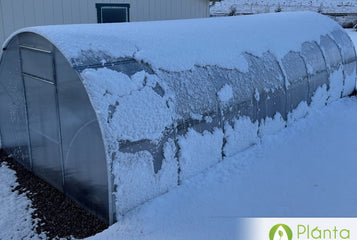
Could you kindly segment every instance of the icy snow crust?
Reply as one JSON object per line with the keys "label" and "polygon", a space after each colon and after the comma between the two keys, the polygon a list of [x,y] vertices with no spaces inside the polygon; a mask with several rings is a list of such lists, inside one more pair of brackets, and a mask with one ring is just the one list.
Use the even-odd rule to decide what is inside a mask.
{"label": "icy snow crust", "polygon": [[274,134],[298,119],[306,116],[309,107],[320,107],[352,92],[355,88],[356,68],[356,54],[350,39],[338,24],[326,17],[313,13],[304,12],[258,15],[254,16],[142,23],[38,27],[21,30],[38,33],[53,42],[79,72],[99,121],[107,154],[108,171],[113,174],[115,206],[117,218],[143,203],[171,189],[182,181],[255,144],[263,137]]}

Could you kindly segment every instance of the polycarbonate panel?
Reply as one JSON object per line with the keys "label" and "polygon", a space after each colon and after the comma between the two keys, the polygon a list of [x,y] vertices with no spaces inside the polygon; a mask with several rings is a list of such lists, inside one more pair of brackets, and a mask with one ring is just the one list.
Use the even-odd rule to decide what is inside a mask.
{"label": "polycarbonate panel", "polygon": [[314,94],[317,89],[325,84],[328,88],[329,80],[326,64],[324,57],[321,50],[318,45],[314,42],[305,42],[302,46],[301,55],[304,59],[306,64],[309,76],[308,78],[309,82],[309,86],[308,90],[309,94],[309,98],[308,103],[310,103],[310,99]]}
{"label": "polycarbonate panel", "polygon": [[192,70],[180,72],[158,72],[159,77],[165,80],[171,90],[174,91],[176,97],[175,104],[175,108],[178,114],[182,116],[185,119],[189,119],[193,115],[200,115],[218,111],[219,105],[216,93],[228,82],[226,78],[217,78],[217,72],[222,71],[223,75],[224,70],[217,68],[215,73],[201,67],[197,67]]}
{"label": "polycarbonate panel", "polygon": [[95,121],[82,126],[78,131],[72,140],[70,149],[66,152],[65,171],[65,193],[75,200],[106,222],[109,222],[108,187],[107,188],[108,182],[106,164],[106,160],[103,156],[103,141],[101,138],[101,133],[98,127],[98,123]]}
{"label": "polycarbonate panel", "polygon": [[271,89],[282,88],[284,85],[283,75],[278,62],[276,58],[269,52],[265,52],[262,57],[258,57],[251,55],[246,55],[250,67],[249,72],[253,76],[252,80],[254,81],[254,85],[261,89],[266,89],[264,90]]}
{"label": "polycarbonate panel", "polygon": [[7,153],[12,154],[13,158],[21,163],[27,168],[31,167],[29,151],[29,141],[26,108],[23,84],[21,73],[21,66],[19,56],[19,51],[17,38],[16,37],[8,44],[6,52],[5,50],[0,61],[0,107],[1,111],[0,118],[0,134],[2,147]]}
{"label": "polycarbonate panel", "polygon": [[344,63],[350,63],[350,62],[355,60],[356,55],[355,50],[353,43],[347,33],[343,29],[339,29],[334,31],[331,33],[332,38],[335,40],[341,51],[342,56]]}
{"label": "polycarbonate panel", "polygon": [[23,73],[24,73],[45,79],[49,81],[54,81],[54,76],[53,65],[52,54],[45,52],[44,52],[37,50],[29,49],[22,47],[21,46],[22,69]]}
{"label": "polycarbonate panel", "polygon": [[61,155],[59,143],[47,138],[48,137],[31,129],[30,128],[31,149],[31,153],[33,165],[33,172],[61,191],[63,191],[62,176],[61,159]]}
{"label": "polycarbonate panel", "polygon": [[295,52],[290,52],[284,56],[282,60],[282,66],[288,85],[286,89],[287,107],[287,112],[289,112],[296,108],[302,101],[309,102],[308,93],[308,86],[307,71],[304,60],[302,58],[299,53]]}
{"label": "polycarbonate panel", "polygon": [[248,54],[246,54],[246,58],[248,62],[249,66],[249,72],[251,80],[251,86],[255,89],[252,97],[253,99],[253,103],[255,103],[257,117],[258,121],[267,117],[272,117],[278,112],[280,112],[282,116],[286,116],[286,109],[285,105],[286,101],[285,97],[281,99],[280,103],[277,102],[277,96],[273,93],[277,90],[284,91],[284,78],[278,62],[274,56],[270,52],[265,52],[262,57],[259,57]]}
{"label": "polycarbonate panel", "polygon": [[227,70],[220,75],[222,75],[226,77],[231,83],[231,86],[233,90],[233,102],[237,104],[246,101],[251,101],[254,90],[253,86],[251,86],[251,82],[250,75],[249,73],[242,73],[236,70]]}
{"label": "polycarbonate panel", "polygon": [[314,42],[306,42],[302,44],[301,53],[301,55],[305,60],[309,74],[315,74],[320,72],[326,70],[326,65],[321,50],[318,45]]}
{"label": "polycarbonate panel", "polygon": [[287,100],[285,90],[282,88],[280,88],[275,90],[267,92],[266,107],[266,115],[271,118],[275,116],[276,113],[280,113],[280,114],[286,121],[287,117],[287,108],[286,104]]}
{"label": "polycarbonate panel", "polygon": [[263,59],[264,67],[265,71],[264,72],[266,77],[264,91],[266,94],[266,116],[262,118],[268,117],[272,118],[276,113],[280,113],[283,118],[286,119],[287,112],[286,111],[286,105],[285,84],[284,77],[282,71],[278,62],[276,58],[270,53],[268,52],[263,55],[262,61]]}
{"label": "polycarbonate panel", "polygon": [[355,75],[356,71],[356,62],[352,61],[352,62],[344,64],[344,70],[346,75]]}
{"label": "polycarbonate panel", "polygon": [[232,104],[229,106],[225,106],[224,111],[224,119],[233,125],[236,119],[243,116],[246,116],[250,118],[254,121],[257,119],[255,108],[253,102],[254,93],[254,89],[250,83],[251,81],[249,73],[241,73],[235,70],[228,70],[226,74],[223,74],[232,82],[231,85],[233,91],[233,95]]}
{"label": "polycarbonate panel", "polygon": [[53,47],[53,45],[47,40],[41,36],[38,35],[30,32],[23,32],[25,33],[21,33],[18,35],[19,41],[19,45],[25,46],[27,47],[39,49],[47,51],[52,51]]}
{"label": "polycarbonate panel", "polygon": [[301,81],[301,79],[307,76],[307,71],[304,60],[302,58],[298,52],[289,52],[283,57],[282,62],[282,68],[285,75],[287,81],[289,85],[295,84]]}
{"label": "polycarbonate panel", "polygon": [[350,94],[355,89],[356,85],[356,54],[355,50],[354,45],[347,33],[342,29],[332,32],[332,37],[336,42],[340,49],[343,61],[344,69],[345,83],[344,87],[343,96],[346,96]]}
{"label": "polycarbonate panel", "polygon": [[110,200],[108,191],[111,187],[108,184],[107,164],[103,141],[96,115],[92,107],[86,91],[77,73],[72,68],[62,54],[56,51],[56,61],[57,83],[59,107],[60,118],[62,133],[62,141],[64,161],[65,183],[65,192],[72,198],[107,222],[111,222],[113,218],[109,205]]}
{"label": "polycarbonate panel", "polygon": [[[267,109],[267,102],[266,104],[267,99],[267,95],[265,91],[260,91],[259,93],[257,92],[253,95],[253,107],[254,111],[256,114],[256,120],[260,121],[261,120],[265,118]],[[260,90],[256,90],[258,91]]]}
{"label": "polycarbonate panel", "polygon": [[[252,87],[249,83],[250,79],[246,73],[243,73],[235,69],[230,70],[212,66],[205,68],[208,73],[207,80],[213,83],[217,92],[219,92],[225,85],[229,86],[232,90],[233,96],[228,102],[222,102],[217,94],[214,95],[217,100],[218,105],[220,110],[216,112],[206,112],[205,115],[211,116],[214,124],[215,122],[215,127],[222,127],[225,121],[232,123],[240,116],[247,116],[252,119],[256,119],[256,114],[253,109],[254,107],[252,97],[254,91]],[[223,121],[219,121],[220,118]],[[223,115],[220,113],[223,112]],[[210,131],[213,129],[209,129]]]}
{"label": "polycarbonate panel", "polygon": [[34,173],[43,178],[54,186],[60,190],[63,190],[62,186],[63,182],[62,169],[62,161],[59,124],[58,119],[56,97],[56,90],[55,85],[44,82],[40,80],[24,76],[26,94],[31,145],[31,152],[33,168]]}
{"label": "polycarbonate panel", "polygon": [[57,107],[56,105],[55,90],[55,85],[50,84],[30,77],[24,76],[24,77],[28,107],[30,128],[34,131],[44,134],[48,139],[53,139],[51,140],[59,144],[59,132],[57,128],[58,122],[58,116],[56,112]]}
{"label": "polycarbonate panel", "polygon": [[329,36],[321,36],[320,41],[320,48],[322,49],[325,59],[327,66],[334,69],[338,69],[342,62],[342,57],[339,49],[335,41]]}
{"label": "polycarbonate panel", "polygon": [[[309,77],[309,90],[308,88],[309,95],[309,99],[313,96],[318,88],[323,86],[324,85],[326,86],[326,90],[328,88],[329,84],[329,74],[327,71],[323,71],[318,74],[310,76]],[[310,100],[307,102],[310,103]]]}
{"label": "polycarbonate panel", "polygon": [[147,65],[137,62],[133,60],[122,60],[120,63],[120,61],[116,64],[114,65],[109,63],[105,66],[108,68],[119,72],[124,72],[122,73],[129,75],[127,76],[131,76],[136,73],[141,71],[145,71],[149,73],[149,74],[153,74],[153,72],[151,68]]}
{"label": "polycarbonate panel", "polygon": [[251,99],[237,103],[235,103],[229,108],[225,108],[223,111],[223,116],[225,121],[227,121],[232,127],[234,124],[236,119],[240,117],[246,116],[250,118],[253,122],[254,121],[258,118],[256,118],[256,114],[252,99]]}

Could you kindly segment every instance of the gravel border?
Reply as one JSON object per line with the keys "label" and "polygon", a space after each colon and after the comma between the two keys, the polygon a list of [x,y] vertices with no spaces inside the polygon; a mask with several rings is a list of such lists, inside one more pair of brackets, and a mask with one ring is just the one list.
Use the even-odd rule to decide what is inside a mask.
{"label": "gravel border", "polygon": [[19,185],[12,190],[21,193],[25,193],[28,198],[32,201],[32,207],[34,211],[32,215],[33,219],[37,219],[38,223],[35,230],[36,230],[37,234],[45,233],[48,239],[53,239],[64,238],[68,239],[75,238],[85,238],[96,234],[108,228],[108,225],[81,207],[72,200],[68,198],[62,193],[35,175],[6,154],[3,150],[0,150],[0,163],[6,162],[9,167],[16,172],[17,181]]}

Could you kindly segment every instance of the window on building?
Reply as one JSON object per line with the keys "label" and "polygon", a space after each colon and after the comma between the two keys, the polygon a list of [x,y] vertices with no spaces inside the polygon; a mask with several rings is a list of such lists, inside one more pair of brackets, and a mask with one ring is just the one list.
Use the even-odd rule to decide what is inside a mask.
{"label": "window on building", "polygon": [[98,23],[110,23],[125,22],[129,22],[129,12],[130,4],[106,4],[102,3],[100,4],[96,4],[97,12]]}

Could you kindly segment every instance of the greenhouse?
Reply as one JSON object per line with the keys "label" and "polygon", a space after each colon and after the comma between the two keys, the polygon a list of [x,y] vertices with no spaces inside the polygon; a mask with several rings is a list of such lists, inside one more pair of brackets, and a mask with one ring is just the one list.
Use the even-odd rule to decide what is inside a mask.
{"label": "greenhouse", "polygon": [[259,138],[266,134],[271,134],[287,126],[293,120],[304,116],[304,109],[312,104],[325,105],[341,97],[348,96],[356,89],[356,53],[350,38],[338,24],[326,17],[315,13],[298,12],[294,13],[264,14],[240,17],[92,25],[72,25],[36,27],[23,29],[13,34],[4,44],[0,60],[0,127],[1,147],[26,167],[103,220],[111,224],[131,210],[147,201],[168,191],[187,179],[220,162],[226,157],[242,151],[259,142]]}

